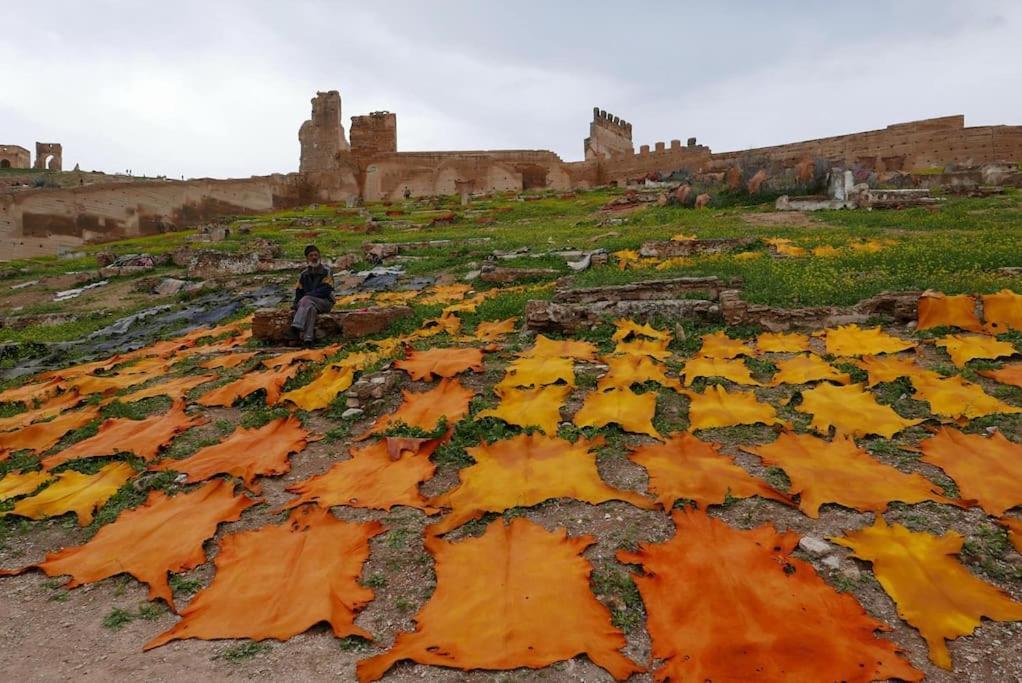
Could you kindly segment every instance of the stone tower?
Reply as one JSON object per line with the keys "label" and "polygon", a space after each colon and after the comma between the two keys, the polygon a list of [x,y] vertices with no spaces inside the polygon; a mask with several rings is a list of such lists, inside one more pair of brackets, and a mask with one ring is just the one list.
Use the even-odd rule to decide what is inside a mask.
{"label": "stone tower", "polygon": [[595,106],[593,112],[593,120],[590,125],[590,136],[584,140],[585,160],[606,159],[624,155],[634,154],[634,149],[632,141],[632,128],[631,124]]}
{"label": "stone tower", "polygon": [[351,151],[345,136],[345,132],[341,122],[341,99],[338,91],[332,90],[325,92],[320,92],[311,100],[312,108],[311,118],[303,123],[299,131],[299,138],[301,150],[300,165],[300,172],[337,171],[344,165],[341,161],[341,155]]}

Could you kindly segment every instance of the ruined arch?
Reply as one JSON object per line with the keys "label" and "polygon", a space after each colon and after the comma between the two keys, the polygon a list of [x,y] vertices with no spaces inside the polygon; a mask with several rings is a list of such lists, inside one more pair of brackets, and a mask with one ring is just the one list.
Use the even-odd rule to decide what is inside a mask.
{"label": "ruined arch", "polygon": [[3,169],[11,168],[11,162],[7,159],[0,159],[0,168],[5,168]]}
{"label": "ruined arch", "polygon": [[62,171],[62,145],[58,143],[46,143],[36,142],[36,160],[34,166],[37,169],[48,169],[54,171]]}

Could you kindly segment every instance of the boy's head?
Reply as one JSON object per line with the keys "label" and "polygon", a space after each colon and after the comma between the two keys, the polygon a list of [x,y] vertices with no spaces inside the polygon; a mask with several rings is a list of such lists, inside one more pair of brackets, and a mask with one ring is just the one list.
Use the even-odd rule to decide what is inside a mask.
{"label": "boy's head", "polygon": [[305,247],[304,253],[307,263],[311,266],[317,265],[320,261],[321,256],[318,248],[314,245],[310,244]]}

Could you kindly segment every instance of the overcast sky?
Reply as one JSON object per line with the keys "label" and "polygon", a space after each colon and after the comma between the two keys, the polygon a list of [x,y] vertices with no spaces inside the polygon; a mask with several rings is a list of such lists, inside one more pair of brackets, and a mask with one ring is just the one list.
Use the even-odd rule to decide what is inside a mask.
{"label": "overcast sky", "polygon": [[1022,123],[1022,1],[697,2],[506,1],[416,2],[243,1],[51,0],[36,2],[4,0],[0,57],[0,143],[17,143],[34,151],[35,140],[63,143],[65,167],[193,177],[233,177],[298,170],[298,132],[316,90],[340,90],[346,131],[352,115],[383,109],[398,112],[398,150],[537,148],[554,150],[565,160],[579,160],[595,104],[633,123],[635,146],[694,136],[718,152],[870,129],[921,118],[964,112],[968,125]]}

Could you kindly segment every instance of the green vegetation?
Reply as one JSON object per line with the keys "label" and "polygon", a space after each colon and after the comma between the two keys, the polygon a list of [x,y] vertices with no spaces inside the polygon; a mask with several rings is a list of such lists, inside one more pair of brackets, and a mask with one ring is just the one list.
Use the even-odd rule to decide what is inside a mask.
{"label": "green vegetation", "polygon": [[272,647],[267,643],[251,641],[248,641],[227,647],[222,650],[211,659],[218,660],[222,660],[235,663],[247,660],[270,651]]}
{"label": "green vegetation", "polygon": [[103,626],[112,630],[119,630],[129,623],[138,619],[152,621],[157,619],[167,612],[166,608],[157,603],[144,602],[139,604],[135,611],[128,610],[121,608],[113,608],[104,618],[102,622]]}
{"label": "green vegetation", "polygon": [[644,614],[643,603],[638,590],[629,572],[606,563],[595,566],[591,576],[591,583],[594,594],[606,604],[610,610],[614,626],[629,633],[642,625]]}

